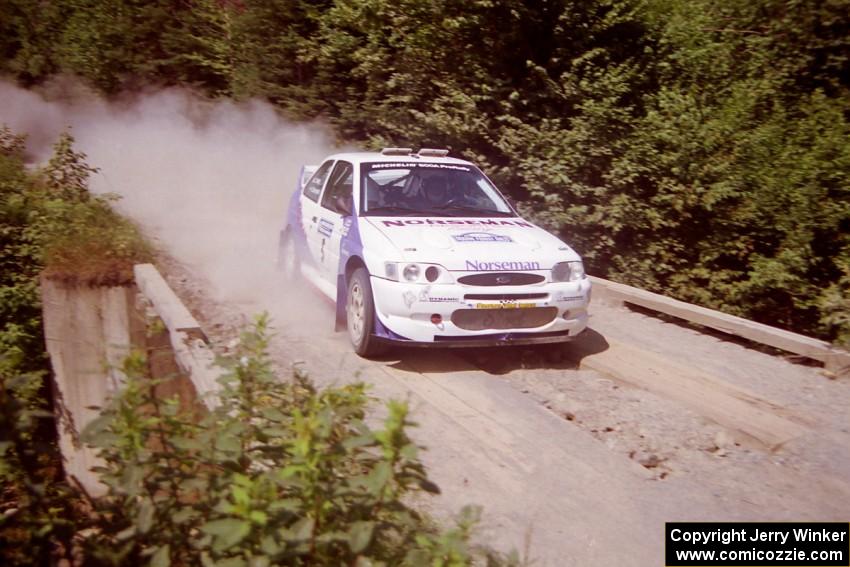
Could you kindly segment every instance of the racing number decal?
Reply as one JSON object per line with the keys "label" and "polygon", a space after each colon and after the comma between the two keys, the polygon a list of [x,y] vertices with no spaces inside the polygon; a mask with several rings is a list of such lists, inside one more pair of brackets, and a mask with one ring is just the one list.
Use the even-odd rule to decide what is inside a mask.
{"label": "racing number decal", "polygon": [[320,251],[320,262],[324,264],[325,258],[325,248],[326,240],[332,236],[334,229],[334,222],[323,218],[318,220],[317,231],[323,238],[322,239]]}

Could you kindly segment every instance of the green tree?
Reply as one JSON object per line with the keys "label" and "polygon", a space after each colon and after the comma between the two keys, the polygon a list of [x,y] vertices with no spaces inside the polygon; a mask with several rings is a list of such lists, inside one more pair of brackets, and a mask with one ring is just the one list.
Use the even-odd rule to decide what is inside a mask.
{"label": "green tree", "polygon": [[176,0],[157,0],[153,2],[137,0],[120,0],[113,2],[100,2],[96,0],[66,0],[71,14],[63,28],[59,54],[63,68],[81,76],[108,93],[150,85],[189,85],[215,95],[229,93],[231,75],[230,16],[228,7],[213,0],[197,0],[189,3]]}
{"label": "green tree", "polygon": [[61,70],[56,57],[57,46],[60,42],[62,28],[69,11],[63,2],[41,2],[30,0],[0,0],[0,69],[15,76],[19,81],[26,85],[34,84]]}
{"label": "green tree", "polygon": [[316,97],[314,86],[315,68],[306,59],[309,43],[315,39],[321,15],[332,2],[328,1],[280,0],[245,0],[239,10],[234,10],[232,24],[234,70],[232,88],[234,95],[241,98],[256,97],[266,98],[295,116],[306,118],[314,116],[325,109],[323,102]]}

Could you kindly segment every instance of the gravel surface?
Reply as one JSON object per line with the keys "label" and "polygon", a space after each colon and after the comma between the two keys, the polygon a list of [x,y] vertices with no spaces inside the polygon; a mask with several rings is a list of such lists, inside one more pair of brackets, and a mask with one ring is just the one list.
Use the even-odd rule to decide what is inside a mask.
{"label": "gravel surface", "polygon": [[[397,350],[377,362],[360,359],[351,353],[344,333],[332,332],[332,308],[318,293],[307,291],[265,292],[285,296],[283,302],[264,297],[232,301],[208,291],[216,287],[198,271],[174,260],[163,259],[167,279],[206,328],[216,349],[222,351],[254,313],[267,309],[277,323],[277,337],[272,346],[273,357],[284,374],[297,362],[306,367],[320,384],[360,379],[370,382],[377,398],[409,398],[422,425],[415,438],[430,449],[422,456],[445,495],[425,505],[441,517],[451,516],[464,502],[485,505],[482,538],[505,548],[518,548],[543,565],[558,565],[567,554],[578,564],[597,559],[637,565],[660,564],[662,522],[678,520],[845,520],[850,506],[850,409],[850,381],[828,379],[818,368],[781,355],[625,308],[598,303],[593,306],[589,337],[610,345],[628,344],[742,390],[757,403],[800,426],[801,435],[770,449],[707,417],[699,408],[592,369],[574,347],[476,349],[445,352]],[[614,537],[601,535],[619,521],[629,523]]]}

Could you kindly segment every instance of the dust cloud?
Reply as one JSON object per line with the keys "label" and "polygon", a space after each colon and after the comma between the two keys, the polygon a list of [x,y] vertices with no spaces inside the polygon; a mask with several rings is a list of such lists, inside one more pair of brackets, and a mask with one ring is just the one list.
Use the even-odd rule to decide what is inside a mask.
{"label": "dust cloud", "polygon": [[[159,246],[211,283],[214,298],[244,305],[250,311],[270,310],[277,321],[283,312],[289,320],[310,316],[301,300],[293,302],[291,295],[304,296],[299,290],[281,289],[274,272],[279,231],[302,164],[315,164],[334,150],[329,130],[319,124],[294,124],[279,117],[271,105],[258,101],[238,103],[224,101],[210,102],[184,90],[173,89],[123,96],[109,102],[90,93],[73,80],[64,79],[37,93],[0,81],[0,120],[18,133],[28,134],[28,150],[34,162],[46,160],[58,135],[70,126],[77,150],[85,153],[89,164],[101,170],[91,180],[92,192],[120,194],[117,209],[137,221]],[[309,302],[322,302],[314,293]],[[332,329],[330,315],[324,325]]]}

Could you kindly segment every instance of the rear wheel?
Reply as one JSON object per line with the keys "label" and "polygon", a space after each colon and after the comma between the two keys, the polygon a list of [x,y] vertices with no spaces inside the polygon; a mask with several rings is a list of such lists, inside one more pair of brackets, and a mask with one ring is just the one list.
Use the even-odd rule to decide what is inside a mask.
{"label": "rear wheel", "polygon": [[356,353],[361,356],[366,357],[377,355],[383,350],[380,344],[374,336],[374,318],[375,318],[373,297],[368,273],[365,268],[356,268],[349,280],[346,302],[346,309],[347,327],[351,343]]}

